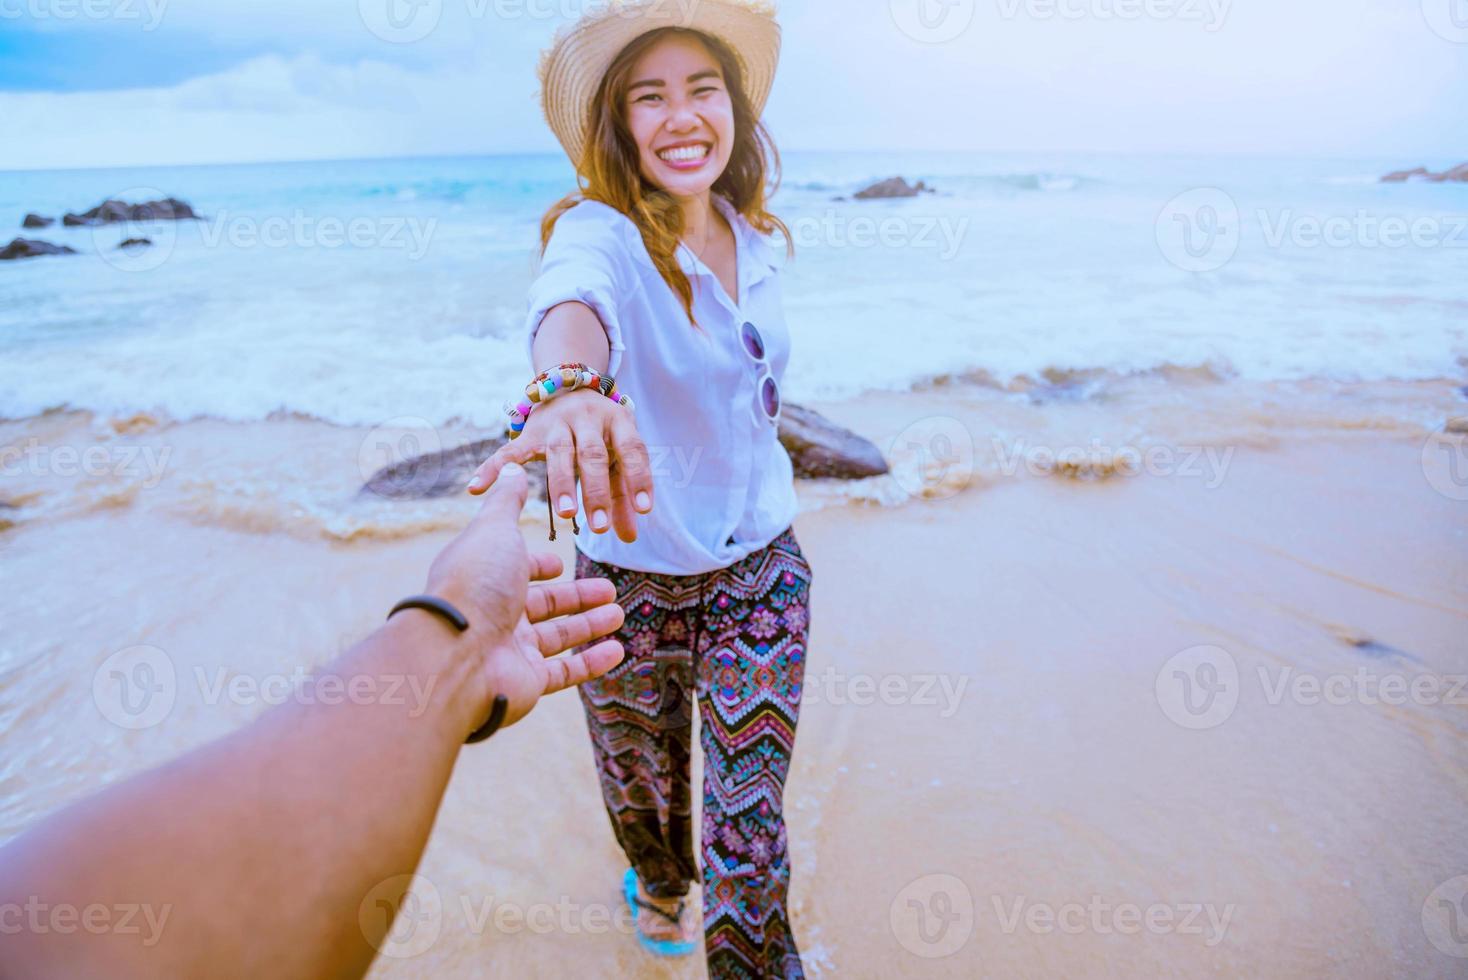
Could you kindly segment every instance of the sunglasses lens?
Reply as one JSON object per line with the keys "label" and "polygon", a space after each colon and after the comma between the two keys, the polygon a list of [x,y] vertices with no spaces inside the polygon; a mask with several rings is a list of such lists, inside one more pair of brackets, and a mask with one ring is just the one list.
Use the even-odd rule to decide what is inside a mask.
{"label": "sunglasses lens", "polygon": [[753,323],[745,322],[742,327],[741,336],[746,350],[754,360],[763,360],[765,353],[765,349],[762,337]]}
{"label": "sunglasses lens", "polygon": [[780,410],[780,396],[778,386],[772,377],[766,377],[761,388],[761,398],[764,411],[770,419],[776,418]]}

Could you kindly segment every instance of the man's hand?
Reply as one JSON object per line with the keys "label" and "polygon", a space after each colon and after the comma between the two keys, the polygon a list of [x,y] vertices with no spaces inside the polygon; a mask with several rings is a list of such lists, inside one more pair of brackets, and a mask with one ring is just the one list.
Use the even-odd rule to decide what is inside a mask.
{"label": "man's hand", "polygon": [[540,697],[603,675],[621,661],[624,652],[618,640],[606,640],[576,654],[555,656],[620,628],[625,616],[616,602],[615,586],[604,578],[528,586],[529,582],[555,578],[562,572],[562,560],[551,554],[529,555],[517,524],[528,493],[526,473],[518,464],[502,466],[482,508],[467,528],[436,557],[429,571],[427,591],[454,603],[471,621],[470,635],[482,636],[484,664],[483,710],[477,715],[484,718],[494,695],[503,694],[509,702],[503,728],[526,716]]}

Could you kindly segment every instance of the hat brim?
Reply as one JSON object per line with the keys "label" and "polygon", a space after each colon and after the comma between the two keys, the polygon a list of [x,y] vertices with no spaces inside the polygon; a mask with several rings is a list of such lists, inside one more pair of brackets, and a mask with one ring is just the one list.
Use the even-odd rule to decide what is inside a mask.
{"label": "hat brim", "polygon": [[538,72],[541,82],[541,101],[546,120],[573,164],[579,167],[586,143],[589,109],[608,68],[625,47],[640,36],[661,28],[680,27],[712,35],[727,44],[740,64],[745,93],[756,118],[760,118],[774,81],[782,38],[771,4],[734,0],[695,0],[690,4],[665,0],[635,0],[598,9],[561,32],[542,56]]}

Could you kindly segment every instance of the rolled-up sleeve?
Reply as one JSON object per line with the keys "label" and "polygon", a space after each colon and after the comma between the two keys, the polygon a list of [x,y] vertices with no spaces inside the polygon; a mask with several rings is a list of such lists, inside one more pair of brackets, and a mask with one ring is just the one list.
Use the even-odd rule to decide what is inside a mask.
{"label": "rolled-up sleeve", "polygon": [[620,265],[626,248],[620,240],[616,219],[625,220],[613,209],[599,202],[586,201],[576,205],[562,214],[555,225],[537,274],[529,290],[525,335],[527,356],[534,371],[533,347],[535,338],[546,312],[562,302],[578,301],[590,307],[601,322],[609,343],[608,374],[616,375],[625,349],[617,302],[621,284]]}

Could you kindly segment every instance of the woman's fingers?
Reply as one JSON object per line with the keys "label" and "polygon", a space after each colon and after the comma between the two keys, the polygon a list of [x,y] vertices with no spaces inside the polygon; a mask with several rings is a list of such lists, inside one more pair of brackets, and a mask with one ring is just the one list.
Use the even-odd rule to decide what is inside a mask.
{"label": "woman's fingers", "polygon": [[572,615],[537,623],[533,627],[536,633],[539,649],[544,656],[550,657],[615,632],[626,619],[620,606],[613,603],[600,606]]}
{"label": "woman's fingers", "polygon": [[576,494],[576,445],[571,428],[563,423],[558,423],[547,440],[546,456],[548,483],[548,488],[556,513],[563,518],[572,518],[577,511]]}
{"label": "woman's fingers", "polygon": [[622,541],[630,543],[637,539],[637,514],[633,506],[632,497],[628,490],[626,480],[620,471],[620,467],[614,467],[611,476],[612,502],[612,522],[617,535]]}
{"label": "woman's fingers", "polygon": [[574,431],[576,468],[579,474],[584,505],[586,509],[588,522],[594,532],[602,533],[609,529],[611,500],[609,472],[610,457],[599,418],[591,417],[579,420]]}
{"label": "woman's fingers", "polygon": [[533,459],[543,455],[543,447],[524,436],[503,445],[477,468],[467,487],[468,492],[475,495],[481,494],[493,484],[503,466],[510,461],[523,465]]}
{"label": "woman's fingers", "polygon": [[607,640],[581,652],[553,658],[545,661],[547,669],[547,683],[544,694],[551,694],[602,676],[620,663],[624,655],[622,645],[617,640]]}
{"label": "woman's fingers", "polygon": [[552,553],[533,553],[529,555],[530,561],[529,581],[543,581],[553,579],[560,575],[564,567],[564,563],[560,557]]}
{"label": "woman's fingers", "polygon": [[602,578],[588,578],[571,581],[532,586],[526,595],[526,617],[532,623],[537,623],[560,616],[570,615],[614,603],[616,598],[615,586],[609,580]]}
{"label": "woman's fingers", "polygon": [[611,445],[629,497],[636,512],[645,514],[651,511],[653,504],[653,482],[648,449],[638,433],[632,414],[621,408],[614,417],[611,427]]}

